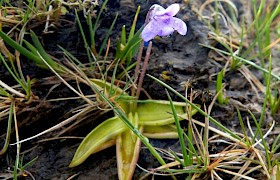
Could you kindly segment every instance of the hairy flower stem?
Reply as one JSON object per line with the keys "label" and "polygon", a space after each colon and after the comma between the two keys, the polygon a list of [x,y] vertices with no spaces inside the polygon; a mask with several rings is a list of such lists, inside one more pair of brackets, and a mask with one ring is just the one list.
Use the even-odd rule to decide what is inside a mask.
{"label": "hairy flower stem", "polygon": [[[135,69],[134,78],[134,83],[136,84],[138,80],[139,73],[140,67],[142,56],[144,45],[144,41],[141,42],[141,43],[137,57],[137,61]],[[135,92],[137,87],[135,86],[137,85],[133,85],[132,87],[132,91],[131,94],[134,98],[136,92]]]}
{"label": "hairy flower stem", "polygon": [[152,41],[150,41],[147,49],[143,65],[141,74],[140,75],[139,81],[138,82],[136,95],[137,101],[139,98],[143,82],[144,77],[148,66],[148,62],[150,57],[150,54],[152,46]]}
{"label": "hairy flower stem", "polygon": [[[135,69],[134,78],[134,83],[137,84],[137,86],[133,85],[131,94],[134,98],[135,96],[137,101],[139,98],[142,86],[144,77],[146,72],[147,66],[148,68],[148,63],[150,56],[150,54],[152,46],[152,42],[150,41],[147,49],[144,61],[142,68],[142,70],[140,75],[139,82],[138,79],[140,68],[142,56],[144,45],[144,41],[142,41],[140,47],[137,58],[137,63]],[[137,106],[137,102],[131,104],[131,110],[134,112],[136,110]],[[136,97],[135,94],[135,90],[136,92]],[[138,84],[137,83],[138,80]],[[137,88],[137,92],[136,90]]]}

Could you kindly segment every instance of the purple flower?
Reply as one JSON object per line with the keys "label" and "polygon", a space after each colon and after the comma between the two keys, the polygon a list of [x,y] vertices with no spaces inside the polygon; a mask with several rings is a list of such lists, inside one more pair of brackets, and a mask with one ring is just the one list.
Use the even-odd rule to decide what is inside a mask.
{"label": "purple flower", "polygon": [[171,34],[176,30],[179,34],[184,35],[186,35],[187,31],[187,27],[185,23],[180,19],[173,17],[177,14],[180,9],[180,8],[179,4],[174,4],[170,5],[167,9],[165,9],[161,6],[157,4],[154,4],[150,9],[147,15],[146,21],[147,25],[144,28],[141,35],[143,40],[146,42],[152,39],[157,35],[162,36],[167,36]]}

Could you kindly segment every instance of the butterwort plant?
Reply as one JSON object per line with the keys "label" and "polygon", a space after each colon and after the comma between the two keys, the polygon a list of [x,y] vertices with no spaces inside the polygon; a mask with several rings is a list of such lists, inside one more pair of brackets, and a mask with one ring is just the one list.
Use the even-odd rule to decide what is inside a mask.
{"label": "butterwort plant", "polygon": [[[98,95],[97,100],[108,103],[115,113],[114,117],[105,120],[91,131],[84,139],[79,146],[69,166],[74,167],[79,165],[85,161],[90,155],[114,145],[116,145],[118,176],[120,180],[127,180],[132,179],[136,166],[141,148],[141,142],[145,145],[162,166],[165,164],[164,160],[149,142],[148,138],[178,138],[176,125],[174,125],[175,119],[173,113],[173,108],[181,121],[189,114],[186,111],[188,108],[186,103],[175,102],[171,109],[169,101],[153,100],[144,100],[138,101],[143,80],[149,59],[152,46],[152,40],[156,35],[167,36],[171,34],[176,30],[184,36],[187,32],[187,25],[181,20],[174,17],[178,12],[180,8],[179,4],[174,4],[165,9],[158,5],[153,5],[148,12],[144,28],[141,34],[141,44],[139,50],[135,69],[134,82],[137,86],[133,88],[130,95],[120,88],[105,81],[98,79],[91,79],[92,84]],[[150,41],[147,49],[142,68],[140,69],[144,41]],[[127,43],[123,35],[122,45],[125,45],[127,49],[133,48],[133,43]],[[133,32],[131,36],[135,36],[140,37],[140,32],[135,34]],[[192,110],[191,115],[195,114],[198,110]],[[141,71],[139,81],[137,77]]]}
{"label": "butterwort plant", "polygon": [[156,36],[168,36],[172,34],[175,31],[182,35],[186,35],[187,31],[187,27],[185,23],[185,22],[178,18],[174,17],[179,11],[180,9],[180,5],[176,3],[175,3],[166,8],[166,9],[161,6],[157,4],[154,4],[150,9],[147,15],[146,20],[146,25],[143,30],[141,35],[143,40],[147,42],[151,40]]}

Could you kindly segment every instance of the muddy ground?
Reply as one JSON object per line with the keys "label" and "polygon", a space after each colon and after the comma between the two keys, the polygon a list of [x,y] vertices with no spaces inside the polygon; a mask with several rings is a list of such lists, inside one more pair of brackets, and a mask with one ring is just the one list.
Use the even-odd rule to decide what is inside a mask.
{"label": "muddy ground", "polygon": [[[132,1],[125,0],[109,1],[106,11],[102,14],[100,27],[97,31],[97,47],[101,44],[105,34],[109,28],[117,11],[119,16],[111,37],[111,45],[115,44],[122,26],[130,27],[138,4],[142,6],[137,25],[137,29],[141,27],[145,20],[146,13],[152,4],[157,3],[165,7],[175,2],[181,3],[181,10],[177,16],[181,18],[187,23],[188,31],[186,37],[175,34],[168,38],[154,39],[148,73],[164,81],[183,94],[185,90],[181,83],[189,81],[197,96],[194,100],[195,103],[209,105],[215,94],[215,74],[221,70],[224,64],[223,62],[217,62],[210,55],[209,49],[203,47],[199,44],[214,45],[208,38],[209,29],[206,24],[198,20],[196,13],[192,11],[192,7],[197,5],[180,1],[164,0],[158,1],[152,0],[147,2],[138,0]],[[97,118],[95,112],[91,112],[88,118],[62,135],[76,138],[63,138],[41,142],[37,141],[51,138],[62,129],[21,144],[21,151],[24,156],[23,162],[27,162],[37,157],[38,159],[30,166],[26,168],[36,179],[66,179],[75,175],[74,179],[117,179],[117,167],[115,152],[115,146],[90,156],[82,165],[71,169],[68,166],[82,138],[94,127],[104,119],[110,117],[113,113],[108,113]],[[49,102],[44,100],[75,96],[73,92],[62,84],[50,91],[54,84],[48,84],[48,78],[54,76],[50,71],[39,68],[30,61],[24,61],[22,64],[25,75],[38,79],[32,88],[34,94],[40,98],[32,103],[32,108],[22,108],[18,115],[20,139],[24,139],[41,132],[57,124],[63,120],[71,116],[71,111],[85,103],[81,100],[73,100]],[[61,17],[52,33],[42,34],[43,25],[28,26],[36,32],[48,53],[63,62],[63,53],[56,45],[60,45],[82,61],[87,58],[82,38],[75,20],[74,12],[70,10],[68,14]],[[224,80],[226,87],[226,94],[229,98],[244,104],[250,104],[254,102],[258,109],[262,105],[251,90],[251,86],[239,72],[235,71],[228,74]],[[235,108],[236,104],[230,103],[226,105],[215,104],[211,116],[233,131],[241,131]],[[16,155],[16,146],[9,146],[7,153],[0,157],[0,173],[7,173],[7,177],[12,174],[8,171],[13,169]],[[165,89],[147,77],[143,86],[153,99],[167,99]],[[147,150],[143,147],[138,163],[141,167],[148,169],[158,167],[159,163],[151,156]],[[151,140],[152,144],[156,147],[178,151],[180,146],[178,140]],[[14,82],[5,68],[1,64],[0,69],[1,79],[13,86]],[[3,146],[7,120],[0,120],[0,145]],[[134,179],[138,179],[146,173],[141,168],[136,168]],[[224,145],[220,144],[211,148],[213,152],[223,149]],[[86,32],[87,26],[81,12],[79,14]],[[242,117],[249,116],[245,109],[241,109]],[[203,121],[204,117],[197,115],[193,118]],[[15,135],[13,130],[11,142],[15,142]],[[162,76],[163,72],[168,72],[168,78]],[[111,46],[112,56],[116,47]],[[86,93],[91,94],[90,90],[84,89]],[[173,95],[173,100],[181,100]],[[32,179],[29,176],[20,179]],[[256,118],[260,115],[255,112]],[[142,98],[147,98],[143,93]],[[164,177],[154,177],[160,179]]]}

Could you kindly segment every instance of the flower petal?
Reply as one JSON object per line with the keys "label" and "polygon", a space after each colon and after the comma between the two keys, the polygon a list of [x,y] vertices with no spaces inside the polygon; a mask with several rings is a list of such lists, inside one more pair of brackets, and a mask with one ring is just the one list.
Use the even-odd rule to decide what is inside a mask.
{"label": "flower petal", "polygon": [[174,3],[176,4],[173,4],[168,7],[167,8],[167,9],[155,12],[155,15],[159,16],[163,15],[174,16],[178,13],[180,9],[180,5],[178,3]]}
{"label": "flower petal", "polygon": [[157,4],[155,4],[151,6],[148,12],[146,18],[146,22],[148,19],[148,22],[152,20],[154,17],[156,12],[161,11],[165,11],[165,9],[161,6]]}
{"label": "flower petal", "polygon": [[171,35],[174,31],[174,29],[172,27],[168,26],[165,25],[164,27],[163,25],[158,33],[159,36],[166,36]]}
{"label": "flower petal", "polygon": [[173,28],[177,31],[178,31],[178,33],[182,35],[186,35],[187,31],[187,27],[185,23],[185,22],[180,19],[175,17],[171,17],[168,25]]}
{"label": "flower petal", "polygon": [[167,12],[165,14],[172,16],[174,16],[178,13],[180,9],[180,5],[177,3],[170,5],[165,11]]}
{"label": "flower petal", "polygon": [[151,20],[144,28],[141,34],[142,39],[146,42],[150,41],[152,39],[159,33],[160,29],[156,23],[155,20]]}
{"label": "flower petal", "polygon": [[150,11],[152,11],[152,15],[155,15],[156,12],[160,12],[165,11],[165,10],[166,9],[161,6],[157,4],[155,4],[150,7]]}

